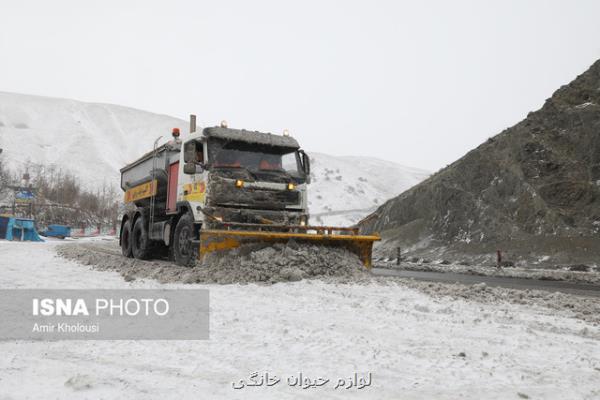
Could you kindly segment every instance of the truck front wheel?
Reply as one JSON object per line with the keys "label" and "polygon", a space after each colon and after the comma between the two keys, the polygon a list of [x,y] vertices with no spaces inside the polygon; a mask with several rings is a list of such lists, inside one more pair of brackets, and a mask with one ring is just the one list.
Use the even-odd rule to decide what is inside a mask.
{"label": "truck front wheel", "polygon": [[193,219],[190,214],[184,214],[179,220],[175,229],[172,246],[172,251],[174,260],[177,265],[186,266],[193,266],[195,261],[195,253],[192,242],[194,238],[194,228]]}
{"label": "truck front wheel", "polygon": [[132,255],[131,226],[131,221],[127,220],[124,224],[122,229],[121,236],[120,241],[121,239],[121,247],[123,256],[130,258],[134,255]]}
{"label": "truck front wheel", "polygon": [[133,228],[131,238],[132,246],[132,250],[133,256],[137,259],[142,259],[142,260],[150,258],[150,243],[146,229],[144,227],[144,222],[142,216],[136,220]]}

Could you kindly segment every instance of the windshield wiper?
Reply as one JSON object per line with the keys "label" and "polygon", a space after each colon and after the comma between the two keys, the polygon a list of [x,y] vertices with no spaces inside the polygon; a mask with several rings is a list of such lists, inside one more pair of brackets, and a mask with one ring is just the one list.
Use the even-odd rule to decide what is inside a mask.
{"label": "windshield wiper", "polygon": [[281,169],[260,169],[256,172],[263,173],[275,173],[284,174],[287,176],[291,176],[291,175],[288,171]]}

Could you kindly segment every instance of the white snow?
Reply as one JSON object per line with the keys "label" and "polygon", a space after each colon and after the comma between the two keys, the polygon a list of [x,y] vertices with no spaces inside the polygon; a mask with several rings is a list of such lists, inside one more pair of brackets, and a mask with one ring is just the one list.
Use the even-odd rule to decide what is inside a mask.
{"label": "white snow", "polygon": [[170,117],[119,106],[0,92],[0,148],[4,149],[2,156],[7,165],[15,167],[22,167],[29,163],[46,166],[55,165],[79,176],[86,185],[100,185],[105,182],[118,187],[119,179],[118,170],[152,148],[152,143],[158,136],[169,137],[172,127],[187,127],[184,121]]}
{"label": "white snow", "polygon": [[339,157],[318,153],[310,152],[312,173],[312,181],[309,187],[309,208],[312,224],[339,225],[351,225],[368,215],[390,198],[394,197],[425,179],[429,176],[429,172],[414,168],[406,167],[396,163],[368,157]]}
{"label": "white snow", "polygon": [[[42,342],[20,341],[0,342],[0,398],[179,399],[225,398],[256,399],[336,398],[403,399],[519,399],[518,392],[531,398],[556,399],[595,398],[599,396],[600,361],[599,328],[545,309],[524,305],[491,305],[431,297],[400,285],[326,284],[317,280],[269,286],[249,285],[196,285],[211,290],[211,338],[207,341],[72,341]],[[162,286],[153,281],[125,283],[117,273],[93,271],[86,267],[55,257],[53,248],[58,242],[34,243],[15,243],[0,241],[0,288],[151,288]],[[334,390],[333,384],[309,389],[294,388],[282,383],[269,387],[233,389],[232,385],[256,371],[283,377],[300,373],[313,379],[320,377],[334,380],[354,374],[372,374],[372,385],[363,389]]]}
{"label": "white snow", "polygon": [[[78,101],[0,92],[0,148],[4,149],[1,160],[11,167],[23,167],[28,164],[49,166],[53,164],[80,177],[84,185],[96,187],[104,183],[119,187],[119,169],[151,149],[156,138],[163,136],[163,141],[169,139],[172,127],[179,127],[184,137],[188,130],[188,122],[180,119],[115,105],[88,103]],[[426,171],[407,167],[393,162],[364,157],[339,157],[308,151],[312,160],[314,182],[309,188],[310,213],[314,215],[312,222],[319,221],[325,224],[347,225],[357,222],[382,203],[423,180],[430,174]],[[300,133],[297,138],[302,144],[302,137]]]}
{"label": "white snow", "polygon": [[596,106],[596,104],[592,102],[586,102],[575,106],[575,108],[579,109],[583,109],[592,106]]}

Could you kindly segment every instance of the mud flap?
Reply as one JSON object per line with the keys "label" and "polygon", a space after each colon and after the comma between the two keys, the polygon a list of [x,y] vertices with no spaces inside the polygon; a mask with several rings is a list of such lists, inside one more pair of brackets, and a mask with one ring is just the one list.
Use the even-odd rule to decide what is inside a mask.
{"label": "mud flap", "polygon": [[373,242],[380,240],[380,237],[375,235],[342,235],[311,233],[274,232],[262,231],[224,230],[200,230],[200,236],[198,257],[201,260],[209,253],[226,251],[237,248],[245,244],[260,243],[286,243],[290,240],[300,243],[310,243],[321,246],[336,247],[343,247],[357,255],[366,268],[371,268],[372,258],[372,250]]}

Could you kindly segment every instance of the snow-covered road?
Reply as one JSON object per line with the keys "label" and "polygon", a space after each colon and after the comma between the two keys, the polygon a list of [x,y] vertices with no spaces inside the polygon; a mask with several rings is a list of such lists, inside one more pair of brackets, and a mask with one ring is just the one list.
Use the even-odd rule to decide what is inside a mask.
{"label": "snow-covered road", "polygon": [[[100,398],[139,399],[269,398],[286,399],[299,398],[446,399],[507,399],[516,398],[571,399],[600,398],[600,328],[579,320],[565,317],[547,309],[505,304],[493,305],[431,297],[398,284],[333,284],[315,281],[268,285],[196,285],[210,289],[211,305],[211,338],[207,341],[73,341],[47,342],[13,341],[0,343],[0,399],[43,398],[95,399]],[[34,243],[15,243],[0,241],[0,288],[133,288],[180,287],[184,285],[160,285],[153,281],[126,282],[115,272],[101,272],[55,257],[54,248],[58,242]],[[331,384],[305,389],[289,386],[284,380],[270,387],[247,387],[237,390],[231,386],[256,371],[285,378],[302,372],[304,376],[328,378]],[[352,376],[356,371],[362,376],[372,373],[372,385],[361,389],[334,389],[336,379]]]}

